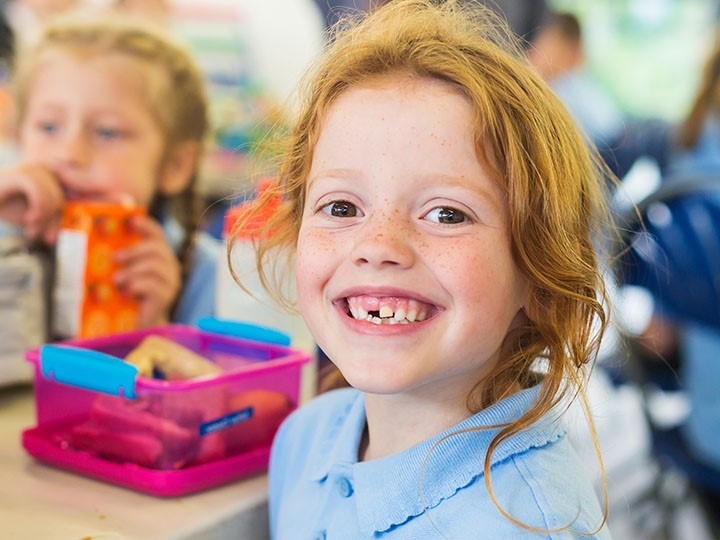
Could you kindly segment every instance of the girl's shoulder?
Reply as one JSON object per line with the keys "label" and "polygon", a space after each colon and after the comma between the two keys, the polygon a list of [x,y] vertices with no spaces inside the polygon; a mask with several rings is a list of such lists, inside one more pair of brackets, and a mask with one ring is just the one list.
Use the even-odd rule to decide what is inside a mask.
{"label": "girl's shoulder", "polygon": [[[526,451],[516,454],[493,470],[491,476],[493,482],[497,487],[496,494],[502,507],[514,509],[511,514],[522,522],[557,532],[549,534],[548,538],[571,538],[578,532],[584,535],[594,532],[602,522],[602,506],[598,497],[599,486],[593,486],[588,473],[589,464],[583,463],[567,437],[562,437],[544,446],[530,448]],[[588,537],[595,539],[610,539],[608,531],[606,527]],[[533,501],[533,504],[517,505],[517,501]]]}

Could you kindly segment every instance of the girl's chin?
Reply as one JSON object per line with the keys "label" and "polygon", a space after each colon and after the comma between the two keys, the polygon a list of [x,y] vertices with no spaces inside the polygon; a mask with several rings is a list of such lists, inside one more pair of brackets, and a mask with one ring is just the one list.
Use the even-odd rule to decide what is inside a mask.
{"label": "girl's chin", "polygon": [[340,370],[346,381],[354,388],[364,393],[382,395],[391,395],[400,394],[408,391],[412,388],[417,385],[418,381],[411,381],[398,378],[396,373],[388,372],[371,368],[367,369],[348,369]]}

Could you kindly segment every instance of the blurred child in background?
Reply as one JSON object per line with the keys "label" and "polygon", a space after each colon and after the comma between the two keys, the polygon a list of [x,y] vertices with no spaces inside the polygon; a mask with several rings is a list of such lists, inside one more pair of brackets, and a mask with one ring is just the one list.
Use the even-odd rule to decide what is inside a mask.
{"label": "blurred child in background", "polygon": [[[0,170],[0,239],[6,247],[0,265],[18,261],[10,255],[27,256],[18,246],[41,245],[52,250],[57,238],[59,219],[65,201],[109,201],[130,200],[148,210],[148,217],[137,217],[131,225],[144,239],[135,246],[114,254],[120,269],[114,276],[114,284],[139,300],[139,326],[145,327],[174,321],[188,323],[213,312],[215,264],[219,244],[197,231],[199,218],[194,189],[208,123],[206,100],[201,76],[189,53],[162,35],[137,25],[115,20],[79,20],[59,22],[47,27],[37,44],[19,58],[14,83],[18,143],[23,157],[19,164]],[[11,288],[38,281],[18,279],[0,282],[8,291],[0,294],[12,296]],[[18,343],[20,351],[35,343]],[[43,340],[48,336],[40,335],[30,341]]]}
{"label": "blurred child in background", "polygon": [[541,76],[545,79],[571,113],[580,127],[594,144],[602,146],[612,144],[618,136],[622,127],[623,117],[619,107],[592,76],[586,68],[586,59],[581,26],[576,16],[569,13],[551,12],[536,33],[528,51],[528,59]]}
{"label": "blurred child in background", "polygon": [[618,178],[623,179],[641,157],[649,158],[663,171],[667,161],[667,152],[671,128],[670,123],[658,118],[631,118],[625,113],[591,72],[587,63],[587,54],[583,29],[578,18],[574,14],[550,10],[532,38],[528,50],[528,59],[533,66],[548,83],[572,115],[578,126],[585,134],[589,142],[596,146],[604,160]]}

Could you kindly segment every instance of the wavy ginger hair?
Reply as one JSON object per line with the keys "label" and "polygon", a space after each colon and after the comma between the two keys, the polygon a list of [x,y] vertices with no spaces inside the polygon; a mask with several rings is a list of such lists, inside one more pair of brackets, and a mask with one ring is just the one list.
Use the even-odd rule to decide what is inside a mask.
{"label": "wavy ginger hair", "polygon": [[[529,301],[525,307],[526,323],[506,335],[495,370],[477,384],[466,400],[470,412],[477,412],[511,393],[517,386],[529,387],[541,380],[542,387],[536,404],[518,420],[502,427],[490,447],[485,463],[487,488],[491,454],[501,441],[525,428],[560,404],[566,394],[583,393],[585,364],[594,361],[607,321],[607,298],[594,244],[607,225],[604,186],[605,170],[576,129],[564,106],[527,64],[521,48],[489,10],[466,2],[419,0],[393,0],[356,24],[345,24],[311,74],[297,124],[288,139],[275,189],[286,201],[268,225],[269,232],[258,246],[258,267],[272,293],[279,294],[276,272],[282,266],[270,255],[279,251],[294,252],[306,197],[306,183],[316,143],[328,110],[346,89],[386,77],[436,79],[450,84],[469,100],[474,111],[475,139],[478,159],[504,193],[509,212],[509,231],[513,258],[530,285]],[[537,371],[538,359],[543,359],[541,374]]]}

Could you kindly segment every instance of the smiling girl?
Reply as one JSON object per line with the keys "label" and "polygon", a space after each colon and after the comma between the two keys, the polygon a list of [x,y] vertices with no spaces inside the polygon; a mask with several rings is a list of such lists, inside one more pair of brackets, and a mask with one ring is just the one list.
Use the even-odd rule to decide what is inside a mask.
{"label": "smiling girl", "polygon": [[269,278],[278,252],[295,254],[299,309],[317,342],[350,387],[326,392],[293,414],[281,428],[274,443],[270,471],[270,526],[275,540],[302,538],[472,539],[610,537],[598,499],[567,438],[562,418],[568,396],[581,395],[586,364],[593,362],[605,324],[604,289],[593,244],[605,221],[602,173],[564,108],[522,59],[522,52],[503,36],[498,22],[485,10],[454,1],[395,0],[338,36],[316,67],[275,188],[287,201],[258,252]]}

